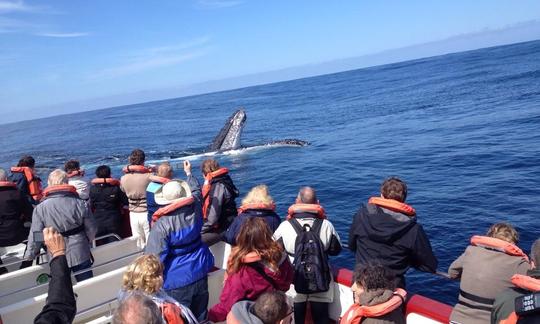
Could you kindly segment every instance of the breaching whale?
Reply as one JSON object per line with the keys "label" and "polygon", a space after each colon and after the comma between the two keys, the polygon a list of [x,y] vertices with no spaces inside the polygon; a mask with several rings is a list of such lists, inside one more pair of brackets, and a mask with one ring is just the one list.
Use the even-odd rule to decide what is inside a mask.
{"label": "breaching whale", "polygon": [[[246,123],[247,116],[244,109],[240,108],[233,113],[228,119],[218,134],[214,139],[208,148],[208,152],[219,151],[235,150],[241,147],[241,134]],[[282,140],[274,141],[264,144],[262,146],[271,145],[306,146],[310,143],[305,141],[296,139],[286,139]]]}

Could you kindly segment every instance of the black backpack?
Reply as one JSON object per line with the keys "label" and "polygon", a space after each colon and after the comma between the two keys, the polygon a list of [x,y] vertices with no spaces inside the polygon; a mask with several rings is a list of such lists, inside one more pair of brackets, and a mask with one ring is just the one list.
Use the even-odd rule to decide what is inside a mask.
{"label": "black backpack", "polygon": [[324,249],[323,244],[320,239],[320,232],[323,220],[316,217],[311,228],[307,223],[303,226],[294,218],[289,220],[297,235],[295,240],[294,267],[294,276],[293,283],[297,293],[310,294],[328,291],[331,279],[327,255]]}

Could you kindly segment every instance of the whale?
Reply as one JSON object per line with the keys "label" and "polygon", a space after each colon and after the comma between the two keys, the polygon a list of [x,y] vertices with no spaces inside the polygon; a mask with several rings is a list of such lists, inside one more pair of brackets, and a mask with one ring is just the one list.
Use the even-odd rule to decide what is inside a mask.
{"label": "whale", "polygon": [[[241,143],[241,134],[246,124],[247,118],[246,112],[244,108],[239,108],[228,118],[224,125],[209,146],[206,152],[221,152],[235,150],[242,148]],[[310,144],[306,141],[295,139],[284,139],[282,140],[275,140],[258,146],[305,146]]]}

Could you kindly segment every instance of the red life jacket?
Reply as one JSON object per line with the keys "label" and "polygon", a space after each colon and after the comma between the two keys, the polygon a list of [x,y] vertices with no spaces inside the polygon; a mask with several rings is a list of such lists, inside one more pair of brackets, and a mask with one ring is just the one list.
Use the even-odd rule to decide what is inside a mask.
{"label": "red life jacket", "polygon": [[174,304],[169,302],[165,302],[161,304],[160,305],[160,309],[165,320],[167,324],[183,324],[185,323],[181,315],[182,313],[181,308]]}
{"label": "red life jacket", "polygon": [[15,183],[8,181],[0,181],[0,187],[10,187],[15,188],[17,187]]}
{"label": "red life jacket", "polygon": [[152,225],[159,220],[159,218],[170,213],[175,210],[185,206],[190,205],[194,202],[194,198],[195,197],[191,196],[189,197],[181,198],[166,206],[160,208],[153,214],[152,219]]}
{"label": "red life jacket", "polygon": [[350,307],[341,319],[339,324],[357,324],[361,323],[363,319],[367,318],[378,317],[385,315],[395,310],[401,306],[407,295],[406,291],[398,287],[394,292],[394,296],[387,301],[383,303],[375,305],[369,306],[362,306],[356,303]]}
{"label": "red life jacket", "polygon": [[71,185],[63,184],[61,185],[55,185],[47,187],[43,192],[43,194],[44,198],[48,197],[50,194],[58,192],[68,192],[76,194],[78,197],[78,194],[75,187]]}
{"label": "red life jacket", "polygon": [[416,212],[414,208],[409,205],[399,201],[392,199],[388,199],[380,197],[371,197],[367,203],[372,204],[394,211],[410,216],[415,216]]}
{"label": "red life jacket", "polygon": [[85,173],[84,170],[79,170],[81,169],[73,171],[72,171],[68,173],[67,172],[67,177],[70,178],[78,176],[83,177]]}
{"label": "red life jacket", "polygon": [[251,209],[264,210],[268,210],[275,211],[276,205],[275,207],[275,203],[271,202],[273,203],[253,203],[245,204],[241,206],[237,209],[239,214]]}
{"label": "red life jacket", "polygon": [[[516,287],[533,292],[537,292],[540,291],[540,280],[526,275],[516,274],[512,276],[511,281]],[[513,311],[509,316],[509,317],[500,321],[499,324],[516,324],[520,317]]]}
{"label": "red life jacket", "polygon": [[154,175],[151,175],[150,178],[151,181],[154,182],[162,184],[165,184],[171,181],[171,179]]}
{"label": "red life jacket", "polygon": [[127,165],[122,169],[123,173],[127,174],[130,173],[149,173],[153,172],[152,168],[143,166],[144,165]]}
{"label": "red life jacket", "polygon": [[491,237],[474,235],[471,239],[471,245],[497,250],[513,256],[520,256],[528,262],[529,262],[529,258],[520,248],[513,244],[497,238]]}
{"label": "red life jacket", "polygon": [[326,216],[324,208],[319,204],[314,204],[296,203],[298,204],[294,204],[289,207],[288,212],[287,219],[291,219],[294,215],[295,214],[304,212],[309,213],[315,214],[318,218],[322,219],[326,219]]}
{"label": "red life jacket", "polygon": [[207,214],[210,203],[210,190],[212,185],[212,181],[214,178],[228,174],[229,170],[226,168],[221,168],[217,170],[209,173],[205,175],[205,181],[202,189],[203,201],[202,211],[203,213],[203,219],[206,220],[207,218]]}
{"label": "red life jacket", "polygon": [[120,185],[120,181],[114,178],[95,178],[91,180],[91,183],[95,185],[102,184],[108,184],[112,186],[118,186]]}
{"label": "red life jacket", "polygon": [[32,197],[36,202],[41,200],[43,193],[41,181],[39,178],[34,176],[33,170],[29,167],[12,167],[10,172],[19,173],[23,173],[27,181],[28,185],[29,192]]}

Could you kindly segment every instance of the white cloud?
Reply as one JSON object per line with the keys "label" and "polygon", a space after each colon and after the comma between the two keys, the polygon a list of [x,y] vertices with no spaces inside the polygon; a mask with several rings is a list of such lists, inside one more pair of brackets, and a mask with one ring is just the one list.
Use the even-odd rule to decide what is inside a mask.
{"label": "white cloud", "polygon": [[38,7],[31,6],[26,4],[21,0],[17,1],[12,1],[0,0],[0,13],[22,12],[30,12],[34,11],[38,9]]}
{"label": "white cloud", "polygon": [[156,47],[139,50],[129,54],[125,54],[117,60],[125,63],[105,68],[89,75],[88,78],[90,80],[115,78],[138,73],[162,67],[177,65],[182,63],[205,55],[209,52],[210,48],[207,44],[210,39],[207,37],[203,37],[185,43]]}
{"label": "white cloud", "polygon": [[82,37],[90,35],[90,33],[84,32],[79,32],[59,33],[50,33],[45,32],[41,33],[37,33],[34,35],[39,36],[45,37],[62,38],[69,38]]}
{"label": "white cloud", "polygon": [[198,0],[197,3],[198,7],[202,9],[216,9],[227,8],[237,6],[243,3],[245,1],[237,0]]}

